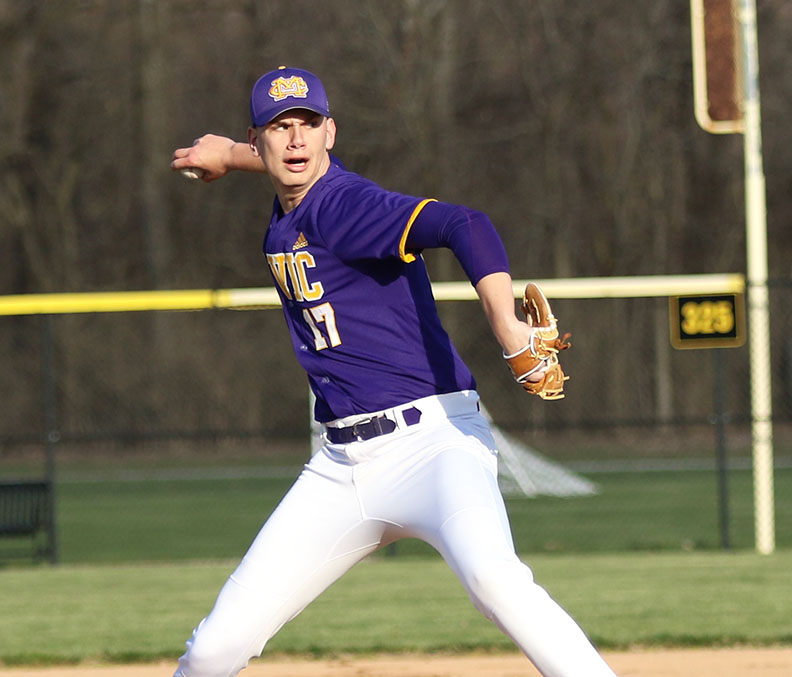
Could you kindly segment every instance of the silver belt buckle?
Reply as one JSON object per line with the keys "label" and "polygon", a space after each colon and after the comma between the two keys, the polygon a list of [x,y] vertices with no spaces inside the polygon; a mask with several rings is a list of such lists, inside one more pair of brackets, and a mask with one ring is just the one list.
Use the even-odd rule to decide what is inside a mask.
{"label": "silver belt buckle", "polygon": [[372,422],[375,419],[371,418],[371,417],[365,420],[356,422],[352,427],[352,433],[356,441],[365,441],[358,432],[358,426],[366,425]]}

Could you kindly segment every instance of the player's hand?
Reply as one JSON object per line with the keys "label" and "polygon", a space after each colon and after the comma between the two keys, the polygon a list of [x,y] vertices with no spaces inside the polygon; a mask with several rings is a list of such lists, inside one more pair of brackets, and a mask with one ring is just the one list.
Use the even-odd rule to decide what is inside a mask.
{"label": "player's hand", "polygon": [[[531,342],[536,329],[532,327],[523,319],[518,318],[515,312],[514,296],[511,277],[507,272],[496,272],[482,278],[476,285],[476,290],[481,300],[486,315],[493,332],[503,351],[504,356],[518,352]],[[542,380],[545,369],[541,368],[526,378],[532,382],[538,382]]]}
{"label": "player's hand", "polygon": [[[534,283],[528,283],[525,288],[520,309],[525,316],[527,324],[534,332],[529,343],[520,351],[513,353],[504,353],[504,357],[515,379],[528,393],[536,395],[546,400],[564,399],[564,382],[570,379],[564,372],[558,357],[558,353],[572,347],[569,341],[570,333],[560,334],[557,320],[546,297],[538,285]],[[537,380],[530,377],[541,372],[542,378]]]}
{"label": "player's hand", "polygon": [[[514,320],[508,323],[509,331],[502,336],[502,346],[504,349],[504,354],[511,354],[520,350],[531,342],[537,328],[529,326],[526,322],[514,317]],[[539,368],[537,371],[526,377],[526,381],[537,383],[543,380],[546,368]]]}
{"label": "player's hand", "polygon": [[200,178],[205,182],[210,182],[225,176],[233,167],[233,155],[237,143],[230,138],[207,133],[194,141],[192,146],[184,148],[179,148],[174,151],[171,169],[175,171],[181,171],[187,169],[197,169],[202,170],[203,174]]}

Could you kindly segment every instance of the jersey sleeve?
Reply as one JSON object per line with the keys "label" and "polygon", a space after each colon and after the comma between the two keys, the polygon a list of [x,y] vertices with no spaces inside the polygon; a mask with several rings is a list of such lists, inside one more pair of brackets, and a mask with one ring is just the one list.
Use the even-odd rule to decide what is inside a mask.
{"label": "jersey sleeve", "polygon": [[431,200],[388,191],[365,179],[352,175],[336,186],[331,185],[321,201],[320,231],[327,248],[342,260],[349,261],[363,259],[397,257],[407,262],[414,260],[415,255],[407,250],[407,237],[416,219]]}
{"label": "jersey sleeve", "polygon": [[446,247],[453,251],[474,287],[484,276],[497,272],[509,272],[508,258],[503,243],[490,219],[484,213],[461,206],[438,202],[425,205],[406,232],[405,251],[418,251],[429,248]]}

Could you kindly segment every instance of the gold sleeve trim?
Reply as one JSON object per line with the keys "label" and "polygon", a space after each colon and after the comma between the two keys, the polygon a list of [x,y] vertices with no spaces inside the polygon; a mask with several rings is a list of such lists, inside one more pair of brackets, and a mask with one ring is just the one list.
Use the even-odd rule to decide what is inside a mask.
{"label": "gold sleeve trim", "polygon": [[424,207],[429,203],[438,200],[429,198],[421,201],[413,211],[408,221],[399,243],[399,256],[403,261],[408,263],[414,261],[416,257],[412,254],[405,251],[406,243],[409,233],[416,219]]}

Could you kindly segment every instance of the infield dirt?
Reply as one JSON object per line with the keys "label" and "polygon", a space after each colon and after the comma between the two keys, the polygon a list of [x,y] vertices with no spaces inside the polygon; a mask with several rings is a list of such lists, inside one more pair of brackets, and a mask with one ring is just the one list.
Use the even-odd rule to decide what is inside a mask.
{"label": "infield dirt", "polygon": [[[522,655],[511,654],[475,655],[408,655],[359,657],[349,656],[323,660],[309,660],[276,658],[254,660],[242,674],[246,677],[538,677],[538,673]],[[745,648],[644,650],[604,653],[608,662],[621,677],[787,677],[792,674],[792,647],[774,648]],[[175,669],[172,663],[157,664],[116,666],[104,665],[87,665],[72,667],[32,668],[0,668],[4,677],[168,677]]]}

